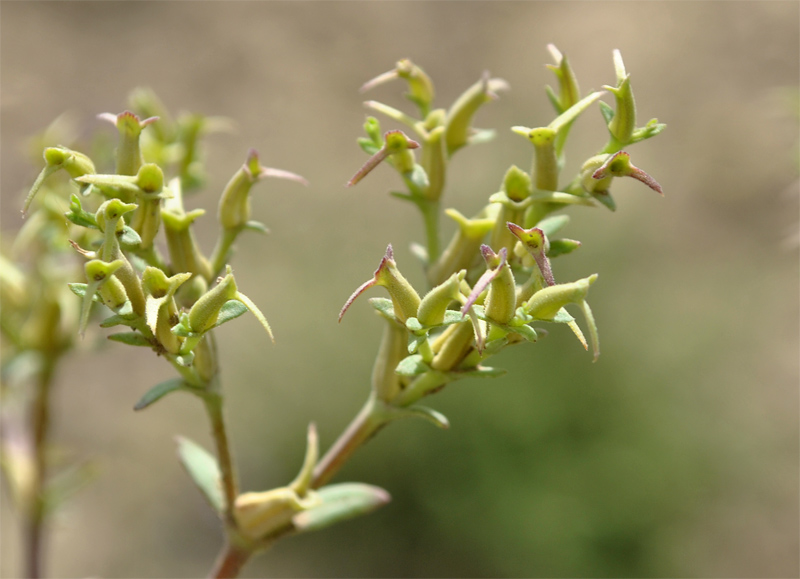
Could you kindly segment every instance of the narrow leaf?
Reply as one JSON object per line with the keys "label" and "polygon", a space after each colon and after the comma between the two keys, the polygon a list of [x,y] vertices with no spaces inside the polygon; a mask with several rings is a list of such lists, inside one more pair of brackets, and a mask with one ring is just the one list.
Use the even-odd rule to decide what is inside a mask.
{"label": "narrow leaf", "polygon": [[168,394],[175,391],[180,390],[190,391],[192,389],[180,378],[174,378],[160,383],[148,390],[134,406],[134,410],[137,411],[144,409]]}
{"label": "narrow leaf", "polygon": [[150,342],[145,336],[138,332],[120,332],[122,333],[113,334],[108,336],[109,340],[120,342],[133,346],[146,347],[153,347]]}
{"label": "narrow leaf", "polygon": [[215,327],[219,326],[244,314],[248,309],[245,304],[237,300],[229,300],[221,308],[216,322],[214,326]]}
{"label": "narrow leaf", "polygon": [[320,505],[301,512],[295,515],[292,521],[298,532],[314,531],[351,518],[369,513],[386,504],[391,500],[389,493],[378,487],[361,483],[343,483],[324,487],[317,492],[322,501]]}
{"label": "narrow leaf", "polygon": [[203,448],[187,438],[177,437],[179,459],[182,465],[193,481],[203,494],[211,506],[220,514],[224,509],[224,499],[221,487],[221,478],[216,459]]}

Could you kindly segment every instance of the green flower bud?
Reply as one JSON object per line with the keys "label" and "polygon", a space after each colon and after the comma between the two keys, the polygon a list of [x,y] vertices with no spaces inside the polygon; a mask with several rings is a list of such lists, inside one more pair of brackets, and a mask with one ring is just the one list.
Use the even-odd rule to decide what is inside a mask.
{"label": "green flower bud", "polygon": [[507,250],[503,247],[496,255],[489,246],[481,245],[481,252],[487,265],[487,270],[476,283],[461,311],[464,315],[488,287],[488,293],[484,303],[484,310],[486,318],[502,325],[506,325],[514,318],[516,307],[516,288],[513,274],[507,262]]}
{"label": "green flower bud", "polygon": [[563,113],[580,100],[580,92],[575,74],[567,61],[567,57],[560,52],[552,43],[547,46],[556,63],[544,65],[549,69],[553,71],[557,78],[559,83],[559,93],[558,97],[550,86],[546,86],[546,92],[558,114]]}
{"label": "green flower bud", "polygon": [[403,324],[410,317],[416,317],[420,302],[420,297],[411,285],[402,275],[398,269],[394,260],[392,247],[390,244],[378,267],[374,273],[374,277],[357,288],[348,299],[339,314],[339,322],[355,299],[367,289],[376,285],[386,287],[392,300],[396,319]]}
{"label": "green flower bud", "polygon": [[527,207],[531,204],[528,201],[531,191],[531,180],[527,173],[512,164],[505,176],[502,191],[490,197],[490,202],[500,204],[500,210],[494,224],[490,241],[491,246],[497,248],[505,248],[510,252],[517,241],[506,226],[506,222],[523,222]]}
{"label": "green flower bud", "polygon": [[427,115],[431,104],[434,98],[434,89],[432,81],[424,71],[408,59],[404,59],[397,62],[395,69],[382,74],[367,82],[361,87],[360,92],[364,92],[379,85],[397,78],[401,78],[408,81],[409,91],[405,96],[419,107],[423,117]]}
{"label": "green flower bud", "polygon": [[421,301],[418,309],[417,318],[422,326],[436,326],[443,322],[445,313],[449,305],[456,300],[463,299],[460,289],[467,273],[465,269],[451,275],[449,279],[430,290]]}
{"label": "green flower bud", "polygon": [[116,171],[119,175],[136,175],[143,162],[139,141],[140,134],[144,127],[157,121],[159,117],[152,117],[142,120],[136,115],[128,110],[117,115],[106,113],[98,115],[99,119],[108,121],[116,126],[119,132],[120,138],[116,154],[117,158]]}
{"label": "green flower bud", "polygon": [[246,226],[250,218],[250,190],[253,184],[267,177],[281,178],[295,181],[307,185],[308,183],[305,179],[291,172],[263,167],[260,164],[257,151],[251,148],[245,163],[230,180],[223,191],[219,204],[218,215],[220,223],[224,229],[238,230]]}
{"label": "green flower bud", "polygon": [[170,331],[172,327],[179,323],[179,313],[174,296],[179,287],[193,275],[189,273],[180,273],[168,278],[162,270],[154,267],[147,267],[142,274],[142,281],[143,289],[146,295],[146,307],[145,320],[156,338],[166,351],[173,354],[179,354],[181,347],[181,339]]}
{"label": "green flower bud", "polygon": [[222,307],[226,302],[235,298],[238,292],[235,280],[231,271],[230,266],[228,266],[227,275],[219,281],[217,285],[197,300],[190,310],[189,315],[189,326],[192,332],[201,334],[212,328],[216,322]]}
{"label": "green flower bud", "polygon": [[640,181],[658,193],[663,196],[663,190],[656,180],[652,178],[649,174],[630,163],[630,155],[624,151],[619,151],[613,155],[609,156],[607,160],[591,174],[592,179],[601,181],[615,177],[631,177]]}
{"label": "green flower bud", "polygon": [[404,327],[387,319],[378,353],[376,357],[371,376],[371,386],[377,398],[390,404],[402,389],[401,379],[395,370],[397,366],[408,354],[408,332]]}
{"label": "green flower bud", "polygon": [[113,275],[124,266],[123,260],[116,260],[110,263],[95,259],[84,264],[87,283],[81,309],[79,330],[80,336],[84,335],[87,325],[94,296],[99,292],[104,304],[115,311],[120,310],[129,299],[121,281]]}
{"label": "green flower bud", "polygon": [[510,231],[520,242],[525,249],[534,259],[541,275],[550,287],[555,284],[549,261],[546,255],[550,243],[542,230],[537,228],[525,229],[513,223],[508,222],[507,226]]}
{"label": "green flower bud", "polygon": [[208,280],[212,275],[210,263],[200,250],[191,227],[194,221],[206,212],[202,209],[196,209],[187,214],[175,207],[168,209],[166,207],[161,209],[161,216],[173,271],[188,272]]}
{"label": "green flower bud", "polygon": [[445,214],[456,221],[458,228],[447,247],[437,261],[428,268],[427,274],[430,285],[437,285],[441,283],[454,273],[463,269],[471,268],[476,258],[480,245],[495,223],[495,219],[491,216],[468,219],[454,209],[446,209]]}
{"label": "green flower bud", "polygon": [[[590,286],[597,280],[597,273],[574,282],[550,286],[537,291],[524,305],[524,311],[535,319],[552,321],[563,307],[570,304],[576,304],[581,307],[589,327],[595,361],[599,355],[599,340],[596,325],[591,310],[585,300]],[[576,333],[586,349],[589,349],[578,329]]]}
{"label": "green flower bud", "polygon": [[430,366],[435,370],[442,372],[446,372],[457,368],[460,363],[473,348],[475,344],[475,337],[472,325],[468,322],[448,326],[446,330],[436,339],[432,345],[433,349],[436,353]]}
{"label": "green flower bud", "polygon": [[471,125],[473,116],[484,103],[497,99],[496,91],[509,89],[505,80],[490,77],[487,71],[480,80],[464,92],[448,110],[445,122],[445,140],[447,153],[450,157],[456,151],[469,143],[474,130]]}
{"label": "green flower bud", "polygon": [[263,539],[290,526],[294,515],[322,503],[317,492],[310,489],[314,469],[318,455],[318,441],[315,426],[311,424],[308,430],[308,441],[306,455],[300,473],[290,485],[268,491],[244,493],[236,498],[233,510],[238,529],[252,541]]}
{"label": "green flower bud", "polygon": [[[22,211],[24,215],[29,208],[32,201],[46,179],[51,175],[61,169],[65,170],[71,178],[75,179],[82,176],[95,173],[95,168],[93,163],[89,157],[83,154],[64,147],[59,146],[57,147],[49,147],[45,149],[43,154],[46,165],[37,177],[33,185],[24,202]],[[83,186],[81,190],[85,190],[89,186]]]}
{"label": "green flower bud", "polygon": [[631,142],[636,122],[636,111],[635,102],[630,82],[630,76],[626,72],[620,51],[615,49],[613,53],[617,82],[616,87],[603,86],[614,95],[616,103],[614,115],[608,125],[609,132],[616,141],[619,147],[623,147]]}
{"label": "green flower bud", "polygon": [[437,126],[427,133],[422,146],[421,165],[428,177],[429,185],[425,191],[425,197],[431,201],[438,201],[444,189],[445,183],[447,159],[445,152],[445,148],[443,136],[445,130],[443,126]]}

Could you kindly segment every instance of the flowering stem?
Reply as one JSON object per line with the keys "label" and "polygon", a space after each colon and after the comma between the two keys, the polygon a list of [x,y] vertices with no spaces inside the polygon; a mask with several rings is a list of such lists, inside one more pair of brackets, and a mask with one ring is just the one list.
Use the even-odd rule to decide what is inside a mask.
{"label": "flowering stem", "polygon": [[238,493],[238,486],[223,415],[223,400],[221,394],[216,391],[211,391],[202,397],[212,428],[212,436],[214,441],[221,478],[222,489],[225,500],[225,510],[223,514],[226,526],[235,525],[233,514],[233,506]]}
{"label": "flowering stem", "polygon": [[440,249],[439,244],[439,201],[425,201],[417,203],[422,213],[424,222],[427,242],[428,259],[428,263],[435,263],[439,256]]}
{"label": "flowering stem", "polygon": [[333,445],[318,463],[314,471],[311,487],[315,489],[324,485],[334,476],[355,451],[371,438],[387,421],[385,416],[383,416],[374,394],[371,394],[365,405]]}
{"label": "flowering stem", "polygon": [[30,416],[31,434],[34,457],[34,469],[31,486],[28,495],[29,503],[26,507],[25,532],[25,576],[34,579],[42,575],[42,548],[45,512],[44,497],[44,489],[47,469],[46,454],[47,439],[49,427],[50,394],[57,358],[44,354],[43,359],[43,367],[39,376]]}
{"label": "flowering stem", "polygon": [[[225,228],[223,228],[212,253],[211,260],[211,266],[212,278],[220,273],[224,268],[227,262],[228,256],[231,248],[238,235],[239,231]],[[211,280],[206,280],[210,282]]]}
{"label": "flowering stem", "polygon": [[237,577],[243,567],[254,553],[254,550],[240,545],[233,541],[228,537],[209,576],[211,578],[220,579]]}

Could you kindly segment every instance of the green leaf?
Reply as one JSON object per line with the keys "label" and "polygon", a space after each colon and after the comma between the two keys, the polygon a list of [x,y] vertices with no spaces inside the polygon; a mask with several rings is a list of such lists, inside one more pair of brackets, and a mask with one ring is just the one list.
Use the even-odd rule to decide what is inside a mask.
{"label": "green leaf", "polygon": [[496,135],[496,131],[493,129],[475,129],[475,131],[468,139],[468,144],[473,145],[482,144],[490,141],[494,139]]}
{"label": "green leaf", "polygon": [[135,412],[141,410],[151,405],[165,396],[170,393],[179,390],[192,391],[191,386],[190,388],[182,378],[174,378],[160,383],[148,390],[139,400],[134,407]]}
{"label": "green leaf", "polygon": [[153,345],[145,336],[138,332],[120,332],[122,333],[113,334],[108,336],[109,340],[120,342],[133,346],[146,347],[152,347]]}
{"label": "green leaf", "polygon": [[115,314],[107,318],[100,323],[100,327],[107,328],[114,327],[120,325],[132,326],[133,320],[122,316],[117,314]]}
{"label": "green leaf", "polygon": [[177,437],[179,459],[182,465],[195,484],[205,497],[209,503],[218,513],[222,513],[224,509],[224,499],[221,487],[221,475],[215,458],[206,450],[189,439],[181,436]]}
{"label": "green leaf", "polygon": [[339,522],[358,516],[367,514],[388,503],[391,499],[389,493],[378,487],[361,483],[343,483],[324,487],[316,492],[322,501],[320,505],[303,511],[295,515],[292,520],[295,528],[298,532],[305,532],[319,530]]}
{"label": "green leaf", "polygon": [[501,376],[506,374],[507,370],[488,367],[479,366],[472,370],[466,371],[461,373],[461,375],[467,377],[493,378]]}
{"label": "green leaf", "polygon": [[536,342],[538,338],[536,331],[531,326],[525,325],[521,325],[523,326],[513,327],[514,332],[522,336],[529,342]]}
{"label": "green leaf", "polygon": [[656,118],[648,122],[646,126],[635,129],[632,134],[631,143],[634,143],[651,138],[663,131],[667,125],[663,123],[658,123]]}
{"label": "green leaf", "polygon": [[549,239],[551,237],[565,226],[570,220],[570,216],[565,214],[555,215],[549,216],[535,224],[535,226],[543,231]]}
{"label": "green leaf", "polygon": [[396,373],[401,376],[414,376],[422,374],[430,370],[429,366],[423,362],[421,355],[416,354],[404,358],[397,366],[395,370]]}
{"label": "green leaf", "polygon": [[214,326],[215,328],[244,314],[248,309],[245,304],[237,300],[228,300],[221,308],[216,322]]}
{"label": "green leaf", "polygon": [[260,222],[256,221],[249,221],[245,224],[244,229],[264,234],[269,234],[270,232],[266,225]]}
{"label": "green leaf", "polygon": [[397,321],[394,314],[393,305],[391,299],[383,298],[370,298],[368,301],[373,308],[378,311],[379,314],[390,321]]}
{"label": "green leaf", "polygon": [[553,258],[562,255],[568,254],[577,249],[581,246],[580,241],[563,238],[565,239],[551,240],[549,249],[547,253],[547,257]]}
{"label": "green leaf", "polygon": [[415,416],[431,422],[440,428],[444,429],[448,429],[450,426],[448,419],[441,413],[428,407],[422,406],[411,406],[402,410],[409,416]]}
{"label": "green leaf", "polygon": [[[82,298],[85,296],[87,284],[83,283],[69,283],[68,286],[71,291],[77,296]],[[95,294],[92,300],[98,303],[103,303],[99,296]]]}
{"label": "green leaf", "polygon": [[613,108],[609,105],[603,101],[600,101],[599,104],[600,110],[603,117],[607,124],[611,123],[615,113]]}
{"label": "green leaf", "polygon": [[141,238],[139,234],[131,227],[126,225],[123,228],[121,235],[119,235],[119,241],[121,245],[128,247],[135,247],[141,244]]}

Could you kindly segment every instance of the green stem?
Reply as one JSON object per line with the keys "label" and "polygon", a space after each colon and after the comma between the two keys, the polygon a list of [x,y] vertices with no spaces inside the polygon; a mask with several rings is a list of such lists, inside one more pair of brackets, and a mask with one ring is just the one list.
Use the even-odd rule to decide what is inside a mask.
{"label": "green stem", "polygon": [[45,513],[44,492],[47,469],[46,454],[47,440],[50,423],[50,395],[53,378],[58,357],[49,356],[45,353],[43,360],[44,367],[38,377],[35,396],[31,409],[30,421],[34,458],[34,471],[29,495],[29,504],[25,506],[24,536],[25,546],[25,576],[34,579],[42,575],[42,549]]}
{"label": "green stem", "polygon": [[319,488],[328,482],[340,469],[353,453],[371,438],[387,421],[373,393],[369,398],[362,409],[319,462],[314,470],[311,488]]}
{"label": "green stem", "polygon": [[211,263],[212,279],[219,274],[226,265],[229,252],[240,231],[223,228],[219,236],[211,257]]}
{"label": "green stem", "polygon": [[433,201],[425,200],[418,203],[421,212],[423,217],[427,241],[428,261],[429,264],[435,263],[439,256],[440,251],[439,234],[439,209],[440,205],[438,201]]}
{"label": "green stem", "polygon": [[210,391],[202,398],[212,427],[212,435],[214,442],[221,475],[222,488],[225,501],[224,520],[227,527],[236,525],[233,513],[234,502],[238,494],[238,486],[223,415],[223,398],[219,392]]}

